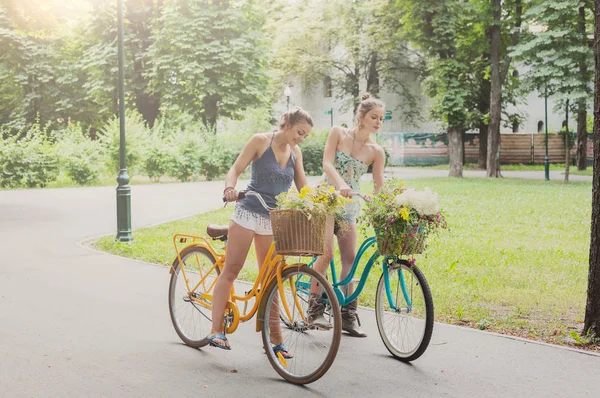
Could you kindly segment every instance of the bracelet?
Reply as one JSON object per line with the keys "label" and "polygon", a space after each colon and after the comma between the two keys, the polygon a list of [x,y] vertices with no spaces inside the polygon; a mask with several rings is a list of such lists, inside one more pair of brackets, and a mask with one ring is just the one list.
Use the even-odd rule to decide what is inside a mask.
{"label": "bracelet", "polygon": [[235,190],[235,188],[230,186],[231,187],[226,187],[223,192],[223,195],[229,191],[230,190]]}

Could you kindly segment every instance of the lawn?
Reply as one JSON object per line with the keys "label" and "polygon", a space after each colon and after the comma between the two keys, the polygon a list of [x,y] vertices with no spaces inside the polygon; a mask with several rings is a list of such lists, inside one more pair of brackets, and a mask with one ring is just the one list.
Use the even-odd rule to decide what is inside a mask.
{"label": "lawn", "polygon": [[[501,164],[501,170],[508,171],[544,171],[545,168],[543,164],[536,165],[522,164]],[[593,167],[587,167],[586,170],[580,171],[575,167],[571,166],[568,173],[575,175],[593,176]],[[564,173],[565,168],[565,164],[550,164],[549,167],[550,171],[559,171]],[[414,166],[419,168],[426,168],[446,170],[449,168],[448,164],[439,164],[441,165],[425,166]],[[463,170],[478,170],[477,163],[467,163],[463,165]],[[409,167],[414,167],[412,166],[406,166]]]}
{"label": "lawn", "polygon": [[[407,181],[408,186],[418,188],[429,187],[438,192],[440,202],[448,217],[449,228],[432,239],[426,253],[418,257],[417,262],[424,272],[432,288],[437,321],[461,325],[553,343],[571,345],[576,343],[573,336],[581,331],[585,309],[590,235],[591,199],[591,182],[564,183],[511,179],[462,179],[436,178]],[[97,248],[121,255],[169,266],[175,256],[172,237],[175,232],[203,233],[208,223],[227,223],[232,206],[183,220],[135,231],[132,245],[116,243],[111,235],[93,243]],[[360,305],[373,306],[375,286],[381,272],[372,272],[366,290],[360,298]],[[256,260],[252,251],[240,279],[251,280],[256,274]],[[371,191],[371,184],[363,184],[362,191]]]}

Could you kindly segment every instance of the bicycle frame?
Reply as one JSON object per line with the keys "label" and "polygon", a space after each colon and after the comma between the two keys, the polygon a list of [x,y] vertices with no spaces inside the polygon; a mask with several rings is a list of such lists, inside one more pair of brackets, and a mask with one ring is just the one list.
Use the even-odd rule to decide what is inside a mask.
{"label": "bicycle frame", "polygon": [[[305,266],[305,264],[287,264],[284,257],[275,253],[275,245],[272,243],[251,289],[243,295],[236,295],[235,285],[231,288],[230,299],[226,307],[234,312],[232,322],[226,329],[226,333],[233,333],[238,327],[240,322],[245,322],[249,320],[258,312],[256,331],[262,331],[263,310],[260,305],[262,296],[261,287],[265,287],[271,282],[273,278],[277,278],[281,305],[290,317],[290,309],[284,294],[282,278],[282,272],[290,267],[299,266]],[[217,268],[222,271],[225,260],[225,254],[218,252],[211,244],[208,238],[200,235],[176,234],[173,239],[179,265],[183,263],[178,243],[186,243],[189,238],[192,242],[184,247],[196,246],[205,248],[212,254],[216,261],[205,275],[200,274],[200,281],[191,289],[187,275],[184,267],[180,267],[188,290],[193,293],[201,284],[206,291],[212,291],[216,282],[216,277],[206,289],[206,281],[209,275]],[[193,295],[189,298],[199,305],[208,309],[212,309],[212,294],[202,293],[198,297]],[[306,319],[297,298],[294,304],[299,311],[302,318]],[[249,312],[246,312],[248,303],[252,298],[256,298]],[[243,314],[239,312],[237,301],[244,303]],[[290,286],[295,297],[295,283],[291,283]],[[172,266],[169,273],[173,272]]]}
{"label": "bicycle frame", "polygon": [[[359,248],[350,272],[343,280],[339,281],[336,273],[334,259],[330,263],[330,269],[332,277],[332,286],[339,302],[342,306],[352,302],[359,297],[366,284],[369,274],[375,263],[381,256],[378,250],[373,253],[369,259],[365,267],[357,286],[355,288],[353,293],[346,297],[341,287],[348,286],[353,280],[362,257],[370,247],[376,243],[375,237],[369,237],[364,240]],[[392,297],[389,276],[385,269],[388,267],[388,257],[384,257],[384,261],[382,261],[382,270],[384,277],[386,291],[386,295],[390,307],[396,311],[398,310]],[[409,308],[412,306],[406,287],[403,272],[399,268],[398,272],[403,295]],[[408,261],[396,258],[399,262],[410,265]],[[309,264],[309,267],[313,265],[317,258],[316,256]]]}

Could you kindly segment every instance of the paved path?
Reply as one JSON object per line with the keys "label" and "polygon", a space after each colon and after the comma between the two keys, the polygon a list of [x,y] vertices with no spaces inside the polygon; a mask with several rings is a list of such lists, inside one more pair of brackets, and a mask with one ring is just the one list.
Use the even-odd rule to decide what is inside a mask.
{"label": "paved path", "polygon": [[[79,245],[80,240],[116,231],[114,188],[94,188],[0,191],[0,397],[222,397],[228,394],[247,397],[281,396],[352,397],[472,397],[596,397],[600,388],[600,357],[557,347],[516,340],[470,329],[436,323],[431,345],[423,357],[409,365],[391,359],[380,340],[372,311],[362,310],[361,316],[370,337],[360,340],[344,337],[336,362],[322,379],[308,386],[300,387],[284,383],[269,365],[252,322],[243,325],[230,339],[234,348],[230,353],[215,349],[191,349],[181,344],[170,323],[167,305],[168,272],[165,268],[100,253]],[[135,228],[213,209],[219,206],[222,182],[133,186],[132,192],[133,224]]]}

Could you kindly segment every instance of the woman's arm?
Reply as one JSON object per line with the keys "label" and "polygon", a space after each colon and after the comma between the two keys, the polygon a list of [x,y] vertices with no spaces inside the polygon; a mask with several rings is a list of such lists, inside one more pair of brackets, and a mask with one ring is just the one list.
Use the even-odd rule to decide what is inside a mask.
{"label": "woman's arm", "polygon": [[303,158],[301,150],[298,146],[295,146],[293,150],[296,157],[295,169],[294,180],[296,188],[299,191],[308,183],[303,165]]}
{"label": "woman's arm", "polygon": [[374,184],[374,192],[377,193],[381,187],[384,181],[384,177],[383,173],[385,166],[386,158],[384,149],[378,145],[372,167],[372,173]]}
{"label": "woman's arm", "polygon": [[328,136],[324,151],[323,166],[324,172],[329,179],[339,189],[342,196],[349,197],[351,189],[336,170],[334,165],[335,153],[339,142],[342,136],[343,132],[342,128],[336,126],[331,129]]}
{"label": "woman's arm", "polygon": [[249,164],[256,156],[263,138],[259,135],[254,135],[246,144],[225,177],[225,185],[224,196],[227,201],[231,202],[237,200],[238,193],[235,188],[239,177]]}

